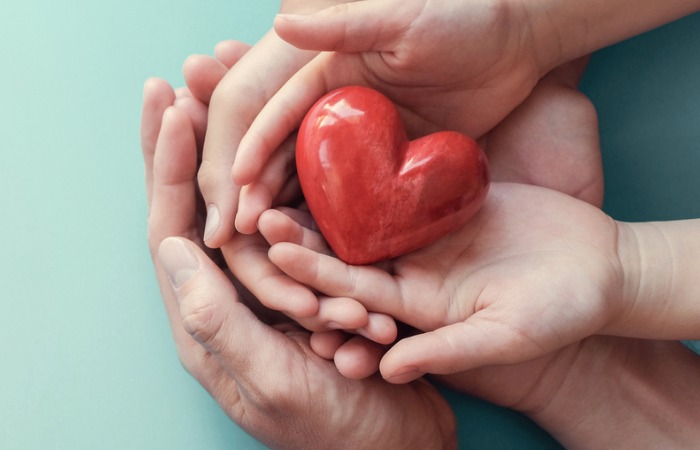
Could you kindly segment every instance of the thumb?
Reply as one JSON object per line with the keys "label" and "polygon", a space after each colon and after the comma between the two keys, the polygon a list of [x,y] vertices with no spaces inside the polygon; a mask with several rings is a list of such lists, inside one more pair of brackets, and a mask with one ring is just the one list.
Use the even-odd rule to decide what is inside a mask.
{"label": "thumb", "polygon": [[411,24],[410,16],[398,5],[393,5],[394,2],[378,0],[339,4],[308,15],[294,14],[279,14],[274,21],[274,29],[281,38],[298,48],[321,51],[339,51],[348,53],[387,50],[389,45]]}
{"label": "thumb", "polygon": [[252,372],[260,369],[260,365],[265,359],[263,348],[279,348],[280,334],[261,322],[250,309],[241,302],[235,287],[223,271],[196,245],[187,239],[171,237],[162,241],[159,248],[159,258],[170,280],[178,303],[183,328],[212,355],[216,358],[223,369],[236,380],[251,375],[242,371]]}
{"label": "thumb", "polygon": [[499,365],[507,365],[521,363],[542,355],[549,351],[516,327],[489,319],[481,319],[478,312],[465,321],[453,324],[428,332],[403,339],[387,352],[380,363],[380,371],[386,380],[398,384],[407,383],[427,373],[447,375],[486,366]]}

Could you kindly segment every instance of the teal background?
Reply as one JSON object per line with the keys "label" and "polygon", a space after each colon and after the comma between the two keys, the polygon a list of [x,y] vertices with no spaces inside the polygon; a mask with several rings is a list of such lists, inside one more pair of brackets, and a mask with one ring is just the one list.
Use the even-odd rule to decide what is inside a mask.
{"label": "teal background", "polygon": [[[6,3],[0,16],[0,84],[3,90],[0,111],[0,206],[0,343],[0,449],[253,449],[264,448],[237,428],[178,363],[153,274],[145,238],[146,213],[139,142],[140,105],[143,80],[154,74],[181,86],[180,64],[190,53],[207,53],[217,41],[231,37],[254,43],[269,26],[278,2],[214,1],[89,2],[85,0],[40,1]],[[700,14],[596,53],[582,85],[599,108],[607,185],[606,209],[618,219],[638,220],[700,217],[697,174],[700,167]],[[461,447],[493,449],[557,448],[556,443],[520,415],[464,396],[447,393],[459,416]]]}

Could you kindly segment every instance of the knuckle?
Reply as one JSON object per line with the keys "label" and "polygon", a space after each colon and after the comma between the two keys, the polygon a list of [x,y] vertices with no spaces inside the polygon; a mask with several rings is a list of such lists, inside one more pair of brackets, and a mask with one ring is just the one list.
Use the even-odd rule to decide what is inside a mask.
{"label": "knuckle", "polygon": [[217,169],[215,164],[209,159],[204,158],[201,163],[197,173],[197,181],[202,194],[205,196],[216,188],[217,184],[216,178],[217,174]]}
{"label": "knuckle", "polygon": [[217,315],[214,301],[212,296],[208,289],[192,289],[181,302],[180,309],[182,324],[187,333],[191,335],[194,339],[206,346],[215,343],[221,331],[223,324],[223,318]]}
{"label": "knuckle", "polygon": [[358,267],[349,265],[347,267],[346,277],[344,278],[343,289],[345,294],[350,297],[355,297],[357,293],[357,287],[358,283],[359,271]]}

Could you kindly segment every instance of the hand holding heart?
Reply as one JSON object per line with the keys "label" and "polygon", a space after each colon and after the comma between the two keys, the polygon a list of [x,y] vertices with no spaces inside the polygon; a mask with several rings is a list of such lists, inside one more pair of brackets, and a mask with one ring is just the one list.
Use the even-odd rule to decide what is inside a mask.
{"label": "hand holding heart", "polygon": [[386,271],[370,266],[350,266],[337,259],[291,243],[276,243],[269,251],[270,260],[291,277],[326,295],[355,298],[370,310],[388,314],[426,333],[403,339],[388,351],[381,361],[381,374],[395,382],[407,382],[425,373],[449,374],[487,365],[520,363],[560,348],[600,331],[618,311],[618,305],[610,302],[621,298],[622,279],[617,251],[617,224],[597,208],[558,192],[527,185],[493,183],[488,197],[481,210],[461,229],[422,249],[387,262]]}
{"label": "hand holding heart", "polygon": [[284,140],[298,128],[305,114],[319,98],[336,88],[349,85],[369,86],[384,94],[397,105],[410,139],[443,130],[453,130],[477,139],[496,125],[527,97],[539,79],[549,69],[538,66],[533,43],[528,40],[529,19],[523,8],[512,8],[500,1],[476,2],[380,0],[350,3],[307,16],[277,19],[274,27],[280,36],[298,48],[334,51],[319,55],[293,76],[273,97],[261,111],[238,146],[232,170],[233,181],[242,188],[235,226],[243,233],[253,233],[260,213],[270,207],[270,194],[281,175],[274,176],[271,172],[283,172],[273,161],[284,159],[273,155]]}

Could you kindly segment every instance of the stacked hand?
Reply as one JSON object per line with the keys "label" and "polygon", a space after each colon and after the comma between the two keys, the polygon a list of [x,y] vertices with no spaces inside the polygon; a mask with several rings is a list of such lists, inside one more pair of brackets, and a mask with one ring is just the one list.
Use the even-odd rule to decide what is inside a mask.
{"label": "stacked hand", "polygon": [[[616,223],[594,207],[602,203],[602,180],[595,111],[575,88],[583,66],[580,61],[549,70],[563,61],[697,9],[697,1],[680,0],[657,14],[653,0],[588,4],[555,0],[535,5],[493,0],[468,3],[382,0],[344,4],[333,1],[284,1],[274,29],[251,50],[241,43],[225,42],[216,47],[216,58],[195,56],[184,65],[188,88],[175,92],[164,82],[152,79],[146,84],[142,130],[149,210],[149,243],[179,354],[184,364],[238,424],[272,447],[453,448],[454,418],[443,398],[419,376],[424,373],[451,374],[439,378],[451,386],[526,412],[570,446],[582,442],[609,448],[614,440],[577,414],[578,409],[612,421],[620,409],[639,413],[649,408],[629,408],[631,399],[666,398],[669,423],[638,413],[616,429],[628,445],[647,443],[648,433],[667,448],[698,440],[683,427],[671,436],[663,432],[693,411],[700,397],[681,388],[699,368],[676,344],[586,336],[595,333],[620,333],[619,324],[653,325],[658,337],[691,336],[694,330],[695,291],[686,287],[693,274],[681,263],[694,258],[698,248],[676,244],[694,233],[696,224],[633,228]],[[293,167],[293,132],[311,103],[328,90],[347,84],[364,84],[379,89],[397,103],[412,137],[449,127],[479,138],[490,159],[494,184],[484,209],[465,227],[426,248],[376,267],[350,267],[333,258],[305,211],[276,205],[300,205]],[[642,255],[670,257],[673,261],[661,276],[649,276],[635,259]],[[386,349],[397,333],[392,316],[423,332]],[[611,13],[638,4],[639,14],[632,25],[625,15]],[[621,373],[635,382],[619,396],[617,378]],[[660,313],[654,301],[661,292],[672,299]],[[663,361],[664,374],[648,370],[651,361]],[[393,385],[373,375],[381,361],[381,372]]]}
{"label": "stacked hand", "polygon": [[[315,355],[309,346],[309,333],[261,306],[242,288],[237,289],[233,277],[214,263],[221,255],[208,255],[203,249],[200,202],[196,182],[198,149],[196,135],[205,128],[202,98],[193,96],[209,90],[198,75],[188,77],[189,90],[180,90],[177,96],[163,80],[149,80],[145,87],[143,122],[143,146],[149,209],[149,241],[164,301],[180,357],[184,365],[212,395],[235,422],[270,446],[277,448],[454,448],[454,419],[448,405],[432,386],[425,382],[402,386],[392,386],[377,378],[350,382],[336,371],[333,364]],[[222,250],[231,267],[237,267],[236,259],[244,249],[260,245],[260,236],[239,236]],[[224,42],[218,49],[229,56],[240,44]],[[235,58],[228,59],[220,55],[221,60],[231,63]]]}

